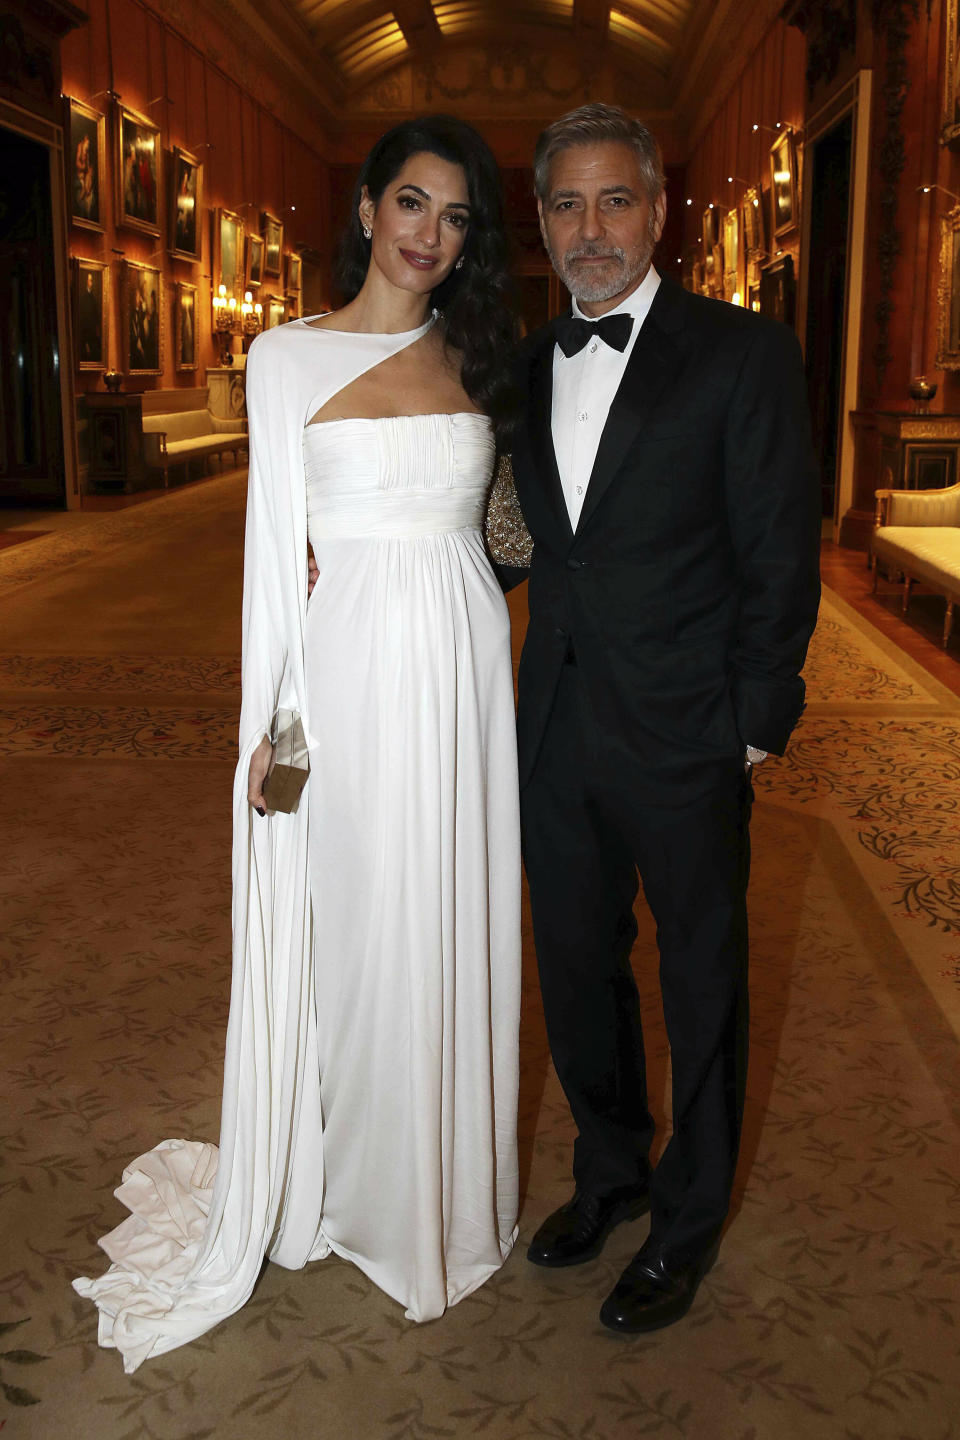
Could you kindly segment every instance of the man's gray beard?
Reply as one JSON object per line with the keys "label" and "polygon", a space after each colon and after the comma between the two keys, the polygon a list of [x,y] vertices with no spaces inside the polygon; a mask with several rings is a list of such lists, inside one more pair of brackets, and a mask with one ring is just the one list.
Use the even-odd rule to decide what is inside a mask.
{"label": "man's gray beard", "polygon": [[[643,245],[629,261],[624,249],[616,248],[608,252],[598,247],[586,246],[568,252],[559,258],[548,245],[547,250],[555,271],[577,301],[589,303],[602,303],[622,293],[643,277],[651,262],[656,242],[651,233]],[[573,267],[578,257],[609,254],[614,267],[613,273],[578,275]]]}

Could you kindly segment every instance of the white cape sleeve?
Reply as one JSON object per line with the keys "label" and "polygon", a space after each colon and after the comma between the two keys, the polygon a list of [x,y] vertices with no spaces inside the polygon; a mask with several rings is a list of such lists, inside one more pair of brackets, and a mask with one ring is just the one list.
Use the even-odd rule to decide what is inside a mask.
{"label": "white cape sleeve", "polygon": [[251,1294],[266,1255],[292,1269],[329,1252],[320,1230],[323,1160],[307,853],[309,786],[295,815],[254,816],[246,800],[249,758],[268,728],[278,703],[305,713],[303,643],[306,585],[306,522],[301,449],[303,419],[280,330],[267,332],[251,347],[247,375],[250,457],[244,569],[242,698],[239,760],[233,793],[233,971],[219,1147],[177,1139],[165,1141],[127,1166],[117,1194],[131,1215],[100,1242],[112,1264],[99,1279],[75,1279],[74,1288],[99,1308],[99,1344],[120,1349],[128,1374],[145,1359],[191,1341],[240,1308]]}

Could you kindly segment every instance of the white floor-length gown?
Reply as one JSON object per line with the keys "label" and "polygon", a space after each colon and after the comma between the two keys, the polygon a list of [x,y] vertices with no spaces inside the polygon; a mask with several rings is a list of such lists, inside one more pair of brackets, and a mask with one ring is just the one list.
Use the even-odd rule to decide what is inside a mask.
{"label": "white floor-length gown", "polygon": [[[265,1255],[292,1269],[333,1252],[354,1262],[417,1321],[433,1318],[477,1287],[503,1263],[515,1240],[518,1193],[516,1138],[520,852],[512,677],[507,609],[480,538],[493,461],[491,422],[473,412],[307,423],[352,380],[425,334],[431,323],[401,335],[352,335],[295,322],[261,336],[251,351],[247,383],[251,446],[244,591],[243,701],[234,806],[234,963],[220,1145],[167,1140],[128,1166],[117,1194],[132,1214],[101,1242],[112,1263],[105,1276],[73,1282],[100,1310],[100,1344],[119,1347],[127,1370],[206,1331],[247,1301]],[[252,819],[245,795],[249,759],[279,705],[301,712],[310,744],[312,772],[296,815]],[[320,577],[307,605],[304,570],[308,532]]]}

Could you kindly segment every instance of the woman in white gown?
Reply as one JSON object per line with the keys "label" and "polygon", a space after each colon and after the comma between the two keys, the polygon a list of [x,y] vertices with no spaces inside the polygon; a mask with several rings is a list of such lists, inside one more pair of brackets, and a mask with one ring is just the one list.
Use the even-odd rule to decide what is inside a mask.
{"label": "woman in white gown", "polygon": [[[432,1319],[476,1288],[505,1261],[517,1233],[516,1133],[520,854],[508,611],[483,549],[482,528],[498,425],[508,420],[512,322],[504,301],[504,248],[497,165],[472,128],[446,116],[399,125],[376,145],[362,168],[342,268],[345,308],[267,332],[252,347],[246,376],[251,448],[244,586],[243,694],[234,814],[234,963],[220,1146],[168,1140],[131,1164],[117,1193],[132,1215],[101,1242],[113,1264],[102,1278],[73,1282],[100,1307],[100,1343],[120,1347],[127,1368],[194,1338],[243,1305],[266,1255],[291,1268],[333,1252],[355,1263],[416,1320]],[[310,748],[310,778],[295,814],[268,814],[262,793],[276,708],[300,712]],[[319,579],[306,601],[307,538],[315,554]]]}

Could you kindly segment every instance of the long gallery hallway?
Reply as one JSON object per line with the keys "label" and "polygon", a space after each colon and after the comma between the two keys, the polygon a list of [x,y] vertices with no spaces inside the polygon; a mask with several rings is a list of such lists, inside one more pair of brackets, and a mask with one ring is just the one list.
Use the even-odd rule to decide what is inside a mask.
{"label": "long gallery hallway", "polygon": [[[719,1261],[685,1323],[652,1337],[620,1342],[597,1324],[598,1306],[646,1232],[644,1220],[616,1230],[600,1260],[565,1272],[535,1271],[522,1252],[539,1219],[567,1196],[572,1127],[548,1059],[527,927],[521,1089],[521,1244],[497,1277],[439,1321],[419,1328],[355,1269],[335,1258],[293,1273],[268,1265],[247,1308],[200,1341],[124,1375],[117,1355],[96,1348],[96,1310],[72,1292],[69,1279],[106,1268],[95,1240],[125,1214],[111,1193],[124,1164],[166,1136],[217,1140],[230,947],[230,795],[237,718],[244,475],[236,472],[115,513],[76,515],[47,535],[0,550],[0,773],[5,841],[0,913],[0,1055],[5,1100],[0,1245],[0,1425],[5,1437],[183,1440],[412,1440],[480,1436],[490,1440],[621,1440],[646,1434],[715,1440],[951,1440],[960,1409],[960,700],[829,592],[808,669],[809,707],[787,758],[762,767],[754,816],[752,1064],[738,1203]],[[664,1114],[667,1071],[650,922],[643,914],[636,961],[648,1023],[655,1109]],[[523,592],[513,600],[516,649],[523,635]]]}

